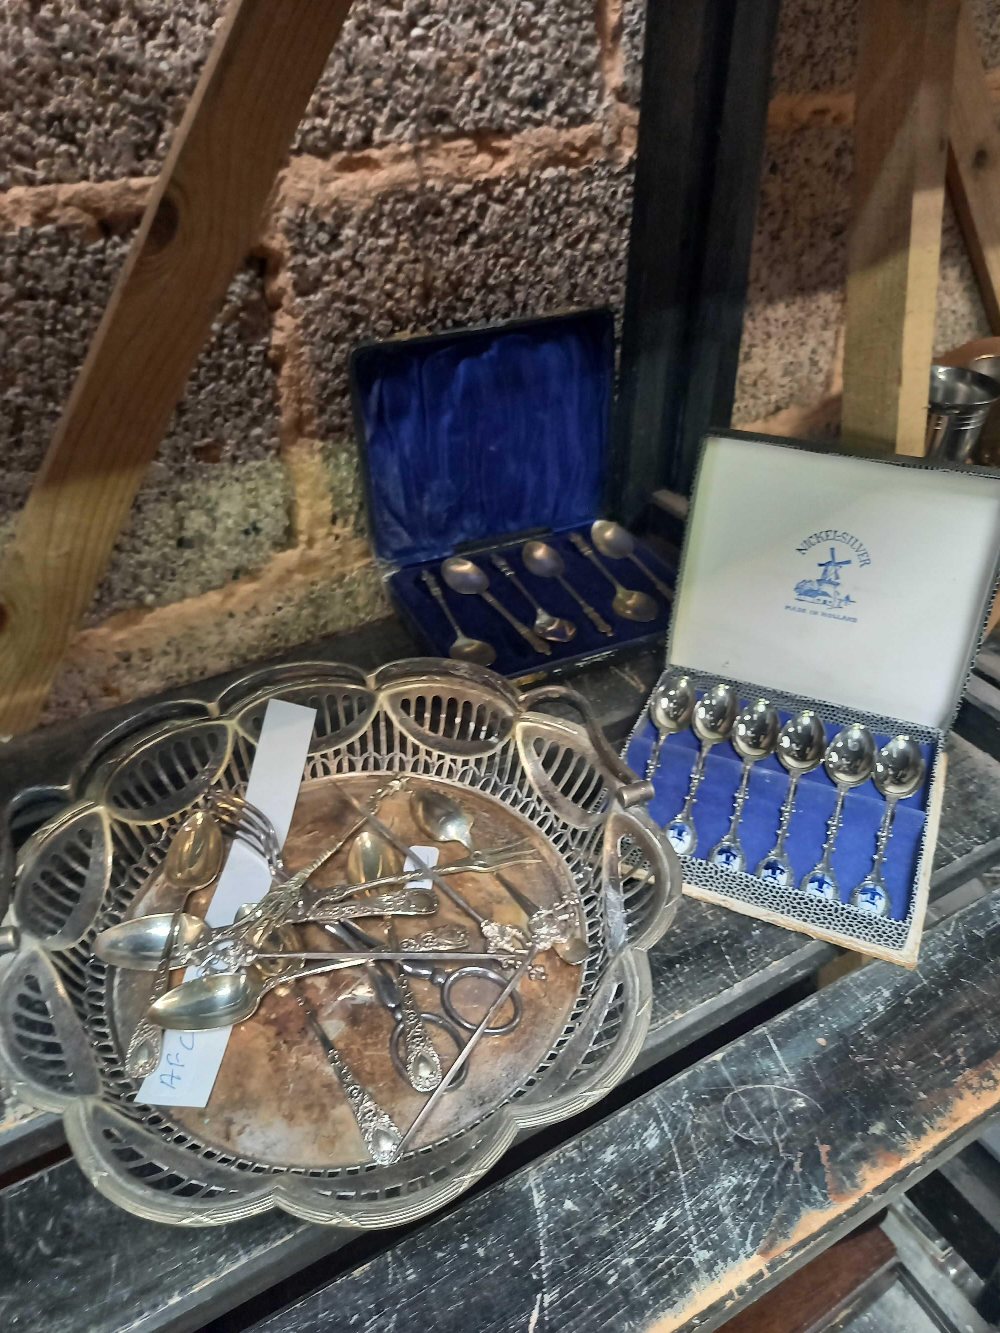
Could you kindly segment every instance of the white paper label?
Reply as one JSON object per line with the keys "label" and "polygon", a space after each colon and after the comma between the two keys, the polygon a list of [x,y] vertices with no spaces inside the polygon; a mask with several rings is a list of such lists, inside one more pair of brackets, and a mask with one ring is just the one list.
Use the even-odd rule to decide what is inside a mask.
{"label": "white paper label", "polygon": [[[281,844],[287,836],[302,779],[317,710],[273,698],[268,702],[245,796],[272,821]],[[165,1032],[159,1067],[142,1082],[137,1100],[151,1105],[206,1107],[222,1062],[232,1028],[197,1032]],[[270,886],[271,876],[264,859],[241,842],[234,842],[206,913],[206,921],[214,927],[231,923],[242,905],[260,900]],[[195,969],[189,969],[185,979],[197,975]]]}

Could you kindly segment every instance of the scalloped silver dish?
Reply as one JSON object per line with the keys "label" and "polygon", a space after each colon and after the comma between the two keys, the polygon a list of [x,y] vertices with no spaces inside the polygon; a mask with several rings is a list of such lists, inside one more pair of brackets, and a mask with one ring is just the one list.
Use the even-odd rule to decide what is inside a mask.
{"label": "scalloped silver dish", "polygon": [[[276,1207],[309,1221],[355,1228],[403,1224],[447,1203],[487,1171],[522,1130],[551,1124],[594,1103],[623,1078],[642,1045],[649,1023],[650,983],[646,952],[668,928],[680,899],[681,873],[677,856],[643,809],[652,788],[634,777],[608,745],[578,695],[559,685],[522,692],[489,670],[449,661],[413,658],[366,675],[352,667],[305,663],[248,675],[211,704],[172,704],[166,717],[151,710],[127,731],[106,736],[76,770],[65,810],[30,838],[19,858],[12,904],[21,947],[0,963],[0,1065],[20,1096],[39,1108],[61,1113],[75,1159],[96,1188],[120,1206],[149,1220],[199,1226],[227,1223]],[[144,891],[178,825],[209,787],[239,789],[246,783],[266,703],[277,696],[318,710],[303,781],[404,771],[465,787],[497,800],[531,822],[566,868],[578,893],[589,948],[572,1011],[545,1055],[515,1089],[469,1124],[384,1166],[371,1163],[296,1165],[238,1155],[198,1136],[169,1109],[143,1105],[122,1069],[125,1045],[115,1023],[115,971],[93,956],[94,934],[127,915]],[[541,710],[545,703],[571,704],[583,718],[582,725]]]}

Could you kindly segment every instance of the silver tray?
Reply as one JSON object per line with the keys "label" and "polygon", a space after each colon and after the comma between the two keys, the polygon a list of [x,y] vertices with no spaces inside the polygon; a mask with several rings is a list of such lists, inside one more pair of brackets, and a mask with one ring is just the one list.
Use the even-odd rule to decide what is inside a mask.
{"label": "silver tray", "polygon": [[[643,808],[651,793],[612,751],[578,695],[555,684],[522,693],[491,671],[448,661],[415,658],[366,674],[346,666],[306,663],[249,675],[210,704],[171,705],[169,718],[150,713],[141,729],[104,738],[75,772],[67,809],[31,837],[19,859],[12,902],[21,947],[0,962],[0,1062],[5,1077],[28,1103],[63,1115],[68,1141],[83,1171],[103,1194],[135,1214],[162,1222],[202,1226],[229,1222],[276,1207],[310,1221],[356,1228],[406,1223],[452,1200],[491,1167],[521,1131],[550,1124],[590,1106],[622,1079],[643,1044],[649,1021],[650,983],[646,952],[668,928],[680,899],[681,871],[675,854]],[[309,1160],[285,1150],[245,1153],[226,1138],[172,1109],[141,1104],[121,1065],[131,1029],[119,973],[92,955],[94,934],[134,912],[147,893],[173,832],[209,787],[240,789],[246,783],[265,706],[275,696],[318,710],[303,785],[400,770],[469,789],[471,799],[497,802],[535,829],[578,897],[589,948],[571,997],[542,1051],[487,1104],[387,1167],[364,1161]],[[540,710],[547,703],[573,706],[583,725]]]}

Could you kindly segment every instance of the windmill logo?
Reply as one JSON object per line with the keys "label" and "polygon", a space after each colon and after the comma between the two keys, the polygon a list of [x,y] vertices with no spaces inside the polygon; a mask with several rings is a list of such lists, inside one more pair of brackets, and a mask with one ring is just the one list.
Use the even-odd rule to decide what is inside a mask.
{"label": "windmill logo", "polygon": [[796,599],[816,605],[837,609],[852,605],[855,599],[844,588],[842,580],[841,571],[854,564],[853,558],[838,559],[835,546],[831,545],[828,559],[818,561],[819,577],[801,579],[795,586],[794,593]]}

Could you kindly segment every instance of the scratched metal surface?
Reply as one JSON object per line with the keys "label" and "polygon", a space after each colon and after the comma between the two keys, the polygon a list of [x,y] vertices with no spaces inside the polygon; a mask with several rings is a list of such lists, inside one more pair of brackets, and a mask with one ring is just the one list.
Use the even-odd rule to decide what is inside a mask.
{"label": "scratched metal surface", "polygon": [[855,972],[640,1098],[550,1154],[303,1300],[255,1326],[255,1333],[304,1333],[333,1328],[358,1333],[465,1330],[593,1333],[716,1328],[750,1297],[882,1203],[1000,1107],[1000,975],[993,962],[1000,947],[1000,894],[994,892],[933,930],[917,973],[878,963]]}

